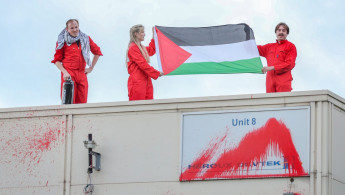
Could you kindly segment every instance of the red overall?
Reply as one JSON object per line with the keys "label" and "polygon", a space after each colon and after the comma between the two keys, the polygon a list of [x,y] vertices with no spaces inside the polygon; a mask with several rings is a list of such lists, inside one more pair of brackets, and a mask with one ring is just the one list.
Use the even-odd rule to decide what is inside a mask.
{"label": "red overall", "polygon": [[[88,87],[88,82],[87,77],[85,73],[85,69],[86,63],[82,53],[81,44],[74,43],[69,46],[65,43],[63,47],[55,52],[54,58],[51,62],[55,64],[57,61],[62,62],[63,66],[70,75],[74,83],[74,92],[73,103],[87,103]],[[93,41],[89,36],[90,45],[90,49],[93,54],[102,56],[103,55],[100,49]],[[62,89],[64,80],[63,77],[63,73],[61,73],[61,96],[62,94]]]}
{"label": "red overall", "polygon": [[297,51],[295,45],[287,40],[282,41],[268,44],[262,46],[258,46],[260,56],[266,57],[268,66],[274,66],[274,70],[267,72],[266,81],[266,93],[277,92],[289,92],[292,90],[291,83],[293,79],[291,74],[291,70],[295,67],[295,62],[297,55]]}
{"label": "red overall", "polygon": [[[135,100],[144,100],[153,99],[153,87],[152,82],[150,78],[157,79],[161,73],[148,64],[146,60],[140,51],[139,47],[135,43],[131,43],[129,47],[128,54],[129,61],[128,64],[128,72],[130,75],[128,81],[128,95],[130,101]],[[148,47],[146,47],[149,55],[151,56],[155,54],[155,44],[153,38]]]}

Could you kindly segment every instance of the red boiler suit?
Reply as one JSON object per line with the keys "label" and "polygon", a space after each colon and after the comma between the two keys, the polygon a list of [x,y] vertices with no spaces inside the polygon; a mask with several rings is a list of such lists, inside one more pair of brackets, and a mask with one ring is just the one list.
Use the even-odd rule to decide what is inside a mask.
{"label": "red boiler suit", "polygon": [[[85,73],[85,68],[86,64],[85,60],[83,56],[80,41],[79,45],[75,42],[69,46],[65,43],[63,47],[55,52],[54,58],[51,62],[55,64],[57,61],[62,62],[63,66],[70,75],[74,83],[74,92],[73,103],[87,103],[88,87],[88,83],[87,76]],[[100,49],[93,41],[89,36],[90,45],[90,49],[93,54],[102,56],[103,55]],[[63,85],[64,81],[63,77],[63,73],[61,73],[61,97],[62,95]]]}
{"label": "red boiler suit", "polygon": [[[129,47],[128,54],[129,61],[128,64],[128,72],[130,75],[128,79],[128,95],[130,101],[137,100],[144,100],[153,99],[153,87],[152,82],[150,78],[157,79],[161,73],[148,64],[146,60],[140,51],[139,47],[135,43],[131,43]],[[155,54],[155,44],[153,38],[148,47],[146,47],[148,53],[150,57]]]}
{"label": "red boiler suit", "polygon": [[268,71],[266,78],[266,93],[277,92],[289,92],[292,90],[291,83],[293,79],[291,74],[291,70],[295,67],[295,62],[297,55],[297,51],[295,45],[287,40],[282,41],[268,44],[262,46],[258,45],[259,54],[267,59],[267,66],[274,66],[274,70]]}

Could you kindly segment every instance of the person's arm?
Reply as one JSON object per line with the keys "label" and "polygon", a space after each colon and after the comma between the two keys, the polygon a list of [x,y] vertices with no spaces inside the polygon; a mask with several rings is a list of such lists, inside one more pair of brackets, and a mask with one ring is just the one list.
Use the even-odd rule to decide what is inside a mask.
{"label": "person's arm", "polygon": [[[259,53],[259,55],[263,57],[266,57],[267,51],[269,47],[269,45],[259,45],[257,46]],[[268,73],[267,72],[275,69],[275,67],[273,66],[266,66],[262,68],[262,72],[264,73]]]}
{"label": "person's arm", "polygon": [[[63,77],[65,81],[66,80],[70,78],[71,78],[71,76],[63,66],[62,63],[62,61],[64,57],[64,47],[62,47],[62,48],[55,51],[54,58],[51,62],[55,64],[59,70],[63,73]],[[58,43],[56,43],[56,48],[58,45]]]}
{"label": "person's arm", "polygon": [[145,72],[145,74],[154,79],[156,79],[160,76],[162,76],[162,73],[155,69],[147,63],[147,62],[141,53],[137,45],[133,45],[129,50],[128,52],[128,56],[129,60],[134,62],[138,65],[141,70]]}
{"label": "person's arm", "polygon": [[85,74],[87,74],[91,73],[97,62],[100,56],[101,55],[94,55],[91,66],[85,69]]}
{"label": "person's arm", "polygon": [[71,78],[71,76],[63,66],[61,62],[60,61],[56,61],[55,64],[59,70],[63,73],[63,76],[64,80],[67,80]]}
{"label": "person's arm", "polygon": [[268,46],[266,45],[257,45],[258,51],[259,51],[259,55],[263,57],[267,57],[266,56],[267,51],[266,53]]}
{"label": "person's arm", "polygon": [[277,74],[281,74],[291,70],[295,67],[295,63],[297,55],[297,51],[295,45],[293,44],[291,44],[286,55],[285,60],[284,62],[280,62],[274,65],[274,70],[275,70]]}
{"label": "person's arm", "polygon": [[91,66],[85,69],[85,74],[91,73],[97,62],[100,56],[104,56],[103,55],[101,51],[99,46],[89,37],[90,45],[90,49],[91,51],[94,55],[91,65]]}
{"label": "person's arm", "polygon": [[149,46],[146,47],[147,50],[149,55],[152,56],[156,53],[155,44],[154,39],[151,39],[151,41],[149,45]]}

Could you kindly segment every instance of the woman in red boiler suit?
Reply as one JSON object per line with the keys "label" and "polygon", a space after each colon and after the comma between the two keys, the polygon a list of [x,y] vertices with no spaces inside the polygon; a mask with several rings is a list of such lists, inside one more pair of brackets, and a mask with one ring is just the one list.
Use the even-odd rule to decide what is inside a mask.
{"label": "woman in red boiler suit", "polygon": [[130,30],[130,39],[127,52],[127,57],[126,61],[127,69],[129,74],[128,85],[128,95],[130,101],[137,100],[146,100],[153,99],[153,88],[151,78],[156,79],[164,74],[155,69],[149,65],[150,59],[148,58],[156,53],[154,40],[152,39],[148,47],[146,47],[141,44],[145,37],[144,26],[139,24],[134,26]]}

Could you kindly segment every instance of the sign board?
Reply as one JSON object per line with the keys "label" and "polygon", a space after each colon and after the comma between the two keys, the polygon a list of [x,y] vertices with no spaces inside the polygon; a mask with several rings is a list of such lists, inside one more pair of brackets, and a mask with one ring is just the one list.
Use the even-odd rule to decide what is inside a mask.
{"label": "sign board", "polygon": [[305,176],[309,175],[310,137],[310,107],[287,107],[289,108],[227,111],[188,113],[183,114],[182,121],[181,173],[180,181],[218,179],[249,178],[278,177],[288,177]]}

